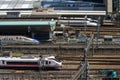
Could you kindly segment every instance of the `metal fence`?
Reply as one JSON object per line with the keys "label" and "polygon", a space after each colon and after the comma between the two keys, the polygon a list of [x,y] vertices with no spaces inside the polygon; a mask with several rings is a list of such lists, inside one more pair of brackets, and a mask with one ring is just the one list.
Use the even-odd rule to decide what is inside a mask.
{"label": "metal fence", "polygon": [[35,73],[0,73],[0,80],[70,80],[71,76],[72,77],[69,73],[69,75],[59,75],[55,76],[50,74],[45,73],[47,74],[41,73],[43,74]]}
{"label": "metal fence", "polygon": [[[37,73],[26,73],[28,74],[24,73],[0,73],[0,80],[72,80],[72,75],[71,78],[66,78],[63,76],[58,76],[54,77],[47,74],[48,75],[43,74],[45,75],[40,75],[39,73],[35,74]],[[107,78],[99,77],[91,76],[91,78],[90,76],[88,80],[119,80],[119,78]],[[79,79],[74,79],[77,80],[87,80],[84,78],[77,78]]]}

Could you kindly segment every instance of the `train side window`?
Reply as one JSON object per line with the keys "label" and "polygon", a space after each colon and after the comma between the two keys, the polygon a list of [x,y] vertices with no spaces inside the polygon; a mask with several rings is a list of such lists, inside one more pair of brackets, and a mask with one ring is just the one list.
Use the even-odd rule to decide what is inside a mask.
{"label": "train side window", "polygon": [[18,37],[15,38],[18,39]]}
{"label": "train side window", "polygon": [[9,38],[9,40],[13,40],[13,38]]}
{"label": "train side window", "polygon": [[24,64],[22,65],[26,64],[30,65],[39,64],[36,62],[9,62],[8,60],[7,64],[15,64],[13,65]]}
{"label": "train side window", "polygon": [[5,64],[5,61],[3,59],[2,64]]}
{"label": "train side window", "polygon": [[48,61],[46,61],[46,64],[48,64]]}
{"label": "train side window", "polygon": [[71,5],[69,4],[66,6],[71,7]]}
{"label": "train side window", "polygon": [[13,38],[10,38],[10,40],[13,40]]}
{"label": "train side window", "polygon": [[76,7],[75,3],[74,5],[73,3],[72,7]]}

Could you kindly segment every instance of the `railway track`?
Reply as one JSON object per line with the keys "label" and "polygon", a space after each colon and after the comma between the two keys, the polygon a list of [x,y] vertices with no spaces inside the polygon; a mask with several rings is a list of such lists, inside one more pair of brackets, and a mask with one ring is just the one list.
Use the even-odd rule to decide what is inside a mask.
{"label": "railway track", "polygon": [[[85,47],[85,43],[79,43],[75,44],[46,44],[32,45],[6,45],[1,47],[8,49],[6,48],[12,48],[16,49],[14,48],[18,49],[16,48],[23,49],[32,49],[30,48],[37,49],[48,49],[57,48],[55,49],[63,48],[67,48],[65,49],[69,48],[73,48],[71,49],[78,48],[84,48]],[[99,47],[108,47],[106,46],[111,47],[109,46],[119,47],[119,44],[110,43],[106,44],[105,43],[101,43],[100,45],[99,43]],[[96,44],[93,43],[94,47]]]}
{"label": "railway track", "polygon": [[[0,78],[11,78],[9,79],[13,78],[12,79],[16,77],[17,79],[19,78],[23,80],[27,79],[31,79],[32,80],[40,78],[40,79],[49,80],[47,79],[51,80],[55,79],[56,80],[70,80],[75,74],[79,68],[80,62],[81,62],[83,58],[81,55],[75,56],[77,55],[59,55],[59,58],[62,59],[63,63],[63,69],[59,71],[41,71],[43,70],[37,71],[26,71],[12,70],[8,71],[10,70],[5,71],[3,70],[4,69],[0,70],[0,72],[4,72],[5,73],[0,73]],[[95,56],[88,56],[87,61],[88,59],[89,65],[89,72],[90,78],[92,75],[92,78],[98,77],[100,78],[104,77],[104,75],[98,74],[98,70],[111,69],[116,70],[118,73],[119,78],[120,76],[120,66],[119,68],[120,64],[120,56],[107,55],[106,57],[106,55],[100,56],[101,55],[97,55]],[[92,80],[94,79],[89,79]],[[38,75],[39,74],[41,75]]]}
{"label": "railway track", "polygon": [[[85,45],[81,44],[73,44],[69,45],[71,44],[67,45],[69,44],[64,45],[66,44],[62,45],[52,45],[54,44],[47,46],[47,43],[45,47],[45,45],[41,46],[43,45],[35,45],[37,46],[33,45],[16,45],[18,46],[14,45],[5,46],[1,49],[4,51],[3,54],[7,52],[5,51],[11,52],[11,51],[13,52],[13,56],[18,54],[17,53],[17,52],[21,52],[21,55],[25,54],[26,55],[36,55],[34,56],[39,55],[47,55],[45,54],[50,55],[58,56],[60,55],[64,55],[64,56],[60,58],[63,58],[64,57],[69,60],[79,60],[82,58],[76,58],[76,56],[81,57],[77,55],[81,55],[80,54],[82,55],[84,51]],[[96,43],[95,46],[94,44],[92,48],[92,45],[89,51],[89,54],[87,54],[91,56],[94,55],[100,55],[98,54],[105,55],[112,55],[110,54],[115,55],[120,55],[120,45],[118,44],[99,44],[97,48],[97,46]],[[72,55],[70,54],[75,54],[72,58],[68,56],[66,58],[65,55]]]}
{"label": "railway track", "polygon": [[[118,35],[119,37],[120,33],[120,31],[119,33],[120,29],[119,26],[113,25],[104,25],[100,26],[99,30],[100,28],[99,32],[100,30],[100,36],[107,35]],[[85,33],[85,31],[88,35],[91,34],[97,34],[97,27],[91,27],[93,26],[89,27],[81,26],[77,27],[73,26],[74,27],[66,28],[67,29],[72,31],[75,30],[79,30],[82,32],[80,33]]]}
{"label": "railway track", "polygon": [[[89,80],[95,80],[93,79],[98,80],[99,80],[99,79],[104,77],[106,75],[100,74],[97,72],[100,70],[104,70],[108,69],[109,70],[113,70],[117,71],[118,75],[119,78],[120,76],[120,66],[119,68],[120,64],[120,56],[110,55],[102,55],[104,56],[96,55],[98,56],[88,57],[87,59],[89,63],[89,77],[93,77]],[[69,57],[71,56],[67,57],[69,56],[64,57],[66,56],[62,57],[63,58],[66,60],[64,64],[67,64],[68,66],[68,64],[73,62],[74,64],[75,65],[79,65],[81,60],[81,57],[75,57],[77,58],[73,57]],[[74,63],[75,60],[77,62]]]}

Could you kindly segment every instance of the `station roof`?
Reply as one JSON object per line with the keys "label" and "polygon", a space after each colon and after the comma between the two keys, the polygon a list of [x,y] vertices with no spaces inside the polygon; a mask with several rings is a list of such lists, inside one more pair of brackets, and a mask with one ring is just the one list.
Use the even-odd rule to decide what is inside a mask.
{"label": "station roof", "polygon": [[5,10],[18,9],[32,9],[33,7],[33,2],[35,1],[39,1],[37,0],[0,0],[0,10]]}
{"label": "station roof", "polygon": [[56,21],[0,21],[0,26],[3,26],[1,27],[6,26],[17,26],[15,27],[20,26],[41,26],[39,27],[46,26],[50,26],[51,27],[56,26]]}

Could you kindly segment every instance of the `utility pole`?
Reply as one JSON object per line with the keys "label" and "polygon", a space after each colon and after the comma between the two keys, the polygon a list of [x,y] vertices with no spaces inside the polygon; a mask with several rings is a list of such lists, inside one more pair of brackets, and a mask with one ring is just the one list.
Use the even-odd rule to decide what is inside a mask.
{"label": "utility pole", "polygon": [[78,80],[79,77],[79,80],[82,80],[84,78],[82,77],[83,75],[85,79],[83,80],[89,80],[88,68],[89,66],[87,58],[87,53],[89,50],[91,46],[94,36],[94,35],[93,33],[90,37],[89,42],[86,38],[86,45],[84,49],[83,58],[83,60],[81,64],[80,63],[80,68],[79,69],[75,75],[71,80]]}
{"label": "utility pole", "polygon": [[85,80],[89,80],[88,75],[89,77],[88,71],[89,63],[88,65],[87,57],[87,53],[89,50],[94,37],[94,35],[92,34],[89,41],[86,40],[86,48],[84,50],[84,62],[86,67],[85,72]]}
{"label": "utility pole", "polygon": [[44,57],[40,55],[39,54],[38,66],[39,64],[38,68],[39,66],[38,70],[39,68],[39,73],[38,76],[39,74],[39,79],[42,80],[42,70],[44,66],[44,59],[43,61]]}
{"label": "utility pole", "polygon": [[101,17],[99,15],[98,19],[97,32],[97,49],[99,45],[98,40],[100,35],[100,31],[101,21]]}

